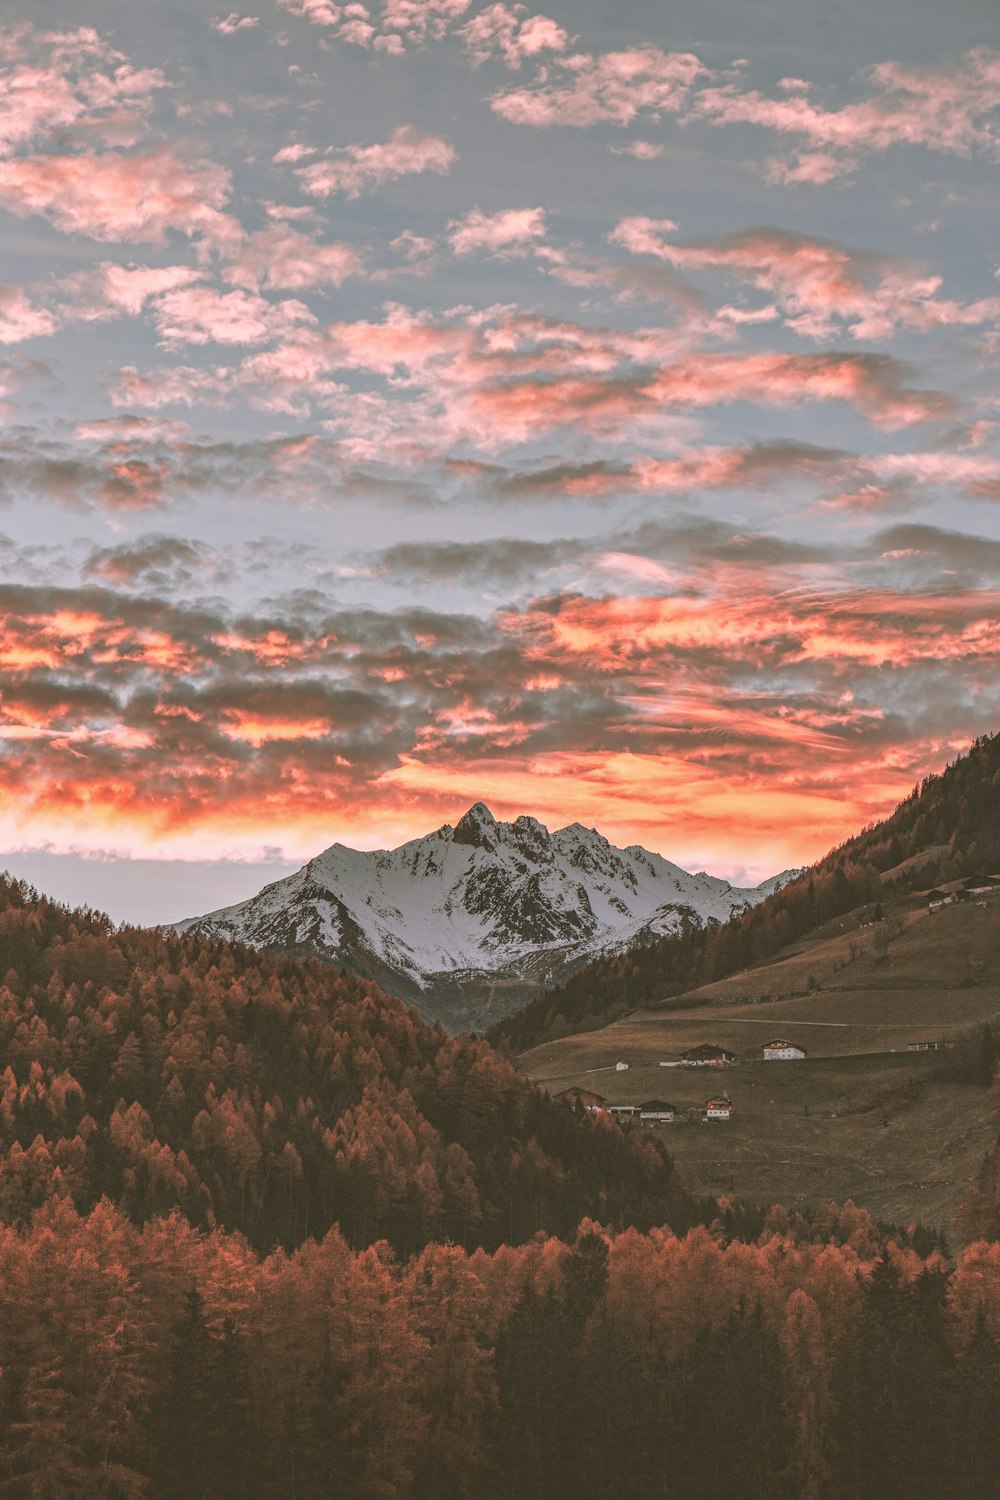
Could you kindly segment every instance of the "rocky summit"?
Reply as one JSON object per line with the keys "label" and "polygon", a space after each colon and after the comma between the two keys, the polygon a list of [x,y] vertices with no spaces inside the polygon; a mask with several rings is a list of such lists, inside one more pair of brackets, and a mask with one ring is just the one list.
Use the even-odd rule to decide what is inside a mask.
{"label": "rocky summit", "polygon": [[248,901],[176,924],[180,930],[234,939],[264,949],[318,956],[363,974],[451,1029],[481,1028],[512,1012],[543,985],[560,981],[577,965],[603,952],[616,951],[686,927],[724,920],[763,899],[796,872],[785,872],[754,888],[740,888],[704,873],[692,874],[638,845],[618,849],[599,833],[575,822],[552,833],[532,816],[501,822],[479,801],[457,822],[391,850],[361,851],[336,843],[290,876],[269,885]]}

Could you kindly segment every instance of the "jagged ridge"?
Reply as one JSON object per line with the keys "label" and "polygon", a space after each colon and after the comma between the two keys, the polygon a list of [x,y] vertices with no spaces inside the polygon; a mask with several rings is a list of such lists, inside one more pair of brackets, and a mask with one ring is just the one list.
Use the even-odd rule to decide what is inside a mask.
{"label": "jagged ridge", "polygon": [[593,956],[708,922],[722,921],[762,900],[795,872],[787,872],[755,888],[738,888],[704,873],[692,874],[637,845],[620,850],[594,830],[575,823],[552,833],[532,816],[502,823],[479,801],[457,822],[392,850],[363,852],[335,843],[293,875],[268,886],[248,901],[177,924],[179,930],[235,939],[260,948],[320,955],[375,979],[390,992],[415,1003],[422,1013],[456,1027],[485,1025],[511,1012],[540,984],[555,981]]}

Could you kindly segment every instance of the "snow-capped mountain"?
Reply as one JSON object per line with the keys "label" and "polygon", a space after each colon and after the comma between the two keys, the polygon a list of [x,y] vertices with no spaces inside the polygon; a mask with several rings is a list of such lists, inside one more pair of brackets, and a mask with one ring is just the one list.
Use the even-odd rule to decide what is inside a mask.
{"label": "snow-capped mountain", "polygon": [[378,981],[385,990],[415,1004],[422,1013],[452,1027],[483,1027],[512,1012],[543,984],[557,982],[586,959],[689,926],[722,920],[768,896],[796,872],[783,872],[755,888],[741,889],[704,873],[692,874],[637,845],[618,849],[597,832],[575,823],[552,833],[531,816],[500,823],[480,801],[457,822],[392,850],[362,852],[336,843],[289,877],[273,882],[248,901],[176,924],[179,930],[235,939],[260,948],[321,956]]}

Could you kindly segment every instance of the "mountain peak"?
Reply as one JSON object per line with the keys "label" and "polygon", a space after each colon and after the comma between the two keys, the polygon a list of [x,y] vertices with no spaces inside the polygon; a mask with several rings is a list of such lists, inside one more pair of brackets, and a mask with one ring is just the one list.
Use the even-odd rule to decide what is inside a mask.
{"label": "mountain peak", "polygon": [[472,805],[455,826],[451,839],[454,844],[490,849],[494,848],[494,838],[498,829],[497,821],[488,807],[481,800]]}
{"label": "mountain peak", "polygon": [[552,834],[540,820],[524,813],[510,821],[501,821],[479,800],[456,823],[390,850],[358,851],[337,843],[293,875],[271,884],[254,899],[182,925],[213,936],[224,935],[277,951],[317,955],[353,969],[417,1005],[424,1013],[458,1026],[481,1026],[514,1009],[541,986],[562,980],[570,968],[601,953],[618,952],[691,923],[724,921],[763,897],[765,891],[732,889],[726,882],[694,877],[640,846],[618,849],[601,834],[576,822]]}

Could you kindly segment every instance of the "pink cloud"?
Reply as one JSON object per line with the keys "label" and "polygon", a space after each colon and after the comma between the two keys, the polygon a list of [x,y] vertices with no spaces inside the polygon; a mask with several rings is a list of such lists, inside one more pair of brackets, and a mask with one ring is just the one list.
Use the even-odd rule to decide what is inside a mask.
{"label": "pink cloud", "polygon": [[311,21],[314,25],[335,26],[341,22],[343,9],[329,0],[276,0],[280,6],[294,16]]}
{"label": "pink cloud", "polygon": [[524,61],[545,51],[564,52],[571,42],[565,30],[554,21],[543,15],[527,15],[526,5],[497,3],[488,6],[458,30],[476,67],[499,53],[509,68],[518,69]]}
{"label": "pink cloud", "polygon": [[96,275],[101,292],[111,306],[124,312],[136,315],[140,313],[148,300],[196,283],[200,278],[200,272],[190,267],[176,265],[163,267],[123,266],[105,262],[97,270]]}
{"label": "pink cloud", "polygon": [[611,146],[610,151],[616,155],[629,155],[638,160],[652,160],[658,158],[663,152],[665,148],[662,144],[655,143],[643,140],[637,140],[624,147]]}
{"label": "pink cloud", "polygon": [[118,408],[138,408],[155,411],[173,405],[192,407],[202,405],[222,405],[233,384],[230,373],[224,369],[203,370],[181,366],[144,375],[134,366],[128,365],[119,369],[109,393],[112,405]]}
{"label": "pink cloud", "polygon": [[[900,326],[924,330],[947,326],[974,326],[1000,318],[1000,297],[964,304],[938,297],[942,278],[915,270],[886,255],[852,250],[831,240],[769,228],[755,229],[717,239],[679,243],[669,238],[678,228],[672,221],[639,216],[621,220],[609,238],[635,254],[651,255],[681,270],[722,270],[773,297],[787,326],[803,337],[828,338],[840,322],[847,325],[853,337],[869,339],[891,336]],[[745,319],[753,314],[725,309],[721,312]],[[758,311],[760,316],[774,316],[773,306]]]}
{"label": "pink cloud", "polygon": [[342,6],[330,0],[278,0],[278,4],[291,14],[319,26],[335,28],[337,39],[348,44],[379,50],[391,55],[403,55],[407,42],[418,44],[442,40],[469,7],[470,0],[384,0],[381,17],[374,23],[368,7],[356,1]]}
{"label": "pink cloud", "polygon": [[345,148],[332,157],[296,170],[303,191],[324,198],[338,192],[352,199],[403,176],[431,171],[447,175],[456,156],[454,148],[441,138],[424,134],[411,126],[401,126],[394,131],[388,141],[366,147],[355,145]]}
{"label": "pink cloud", "polygon": [[453,252],[458,255],[469,254],[479,250],[495,253],[520,253],[544,237],[546,230],[544,208],[510,209],[490,216],[475,208],[460,219],[449,224],[448,238]]}
{"label": "pink cloud", "polygon": [[167,347],[209,343],[254,344],[273,341],[285,336],[298,324],[314,322],[314,316],[302,302],[292,299],[272,304],[258,295],[239,290],[221,294],[208,287],[192,286],[162,294],[155,300],[153,315],[161,341]]}
{"label": "pink cloud", "polygon": [[282,148],[272,157],[272,161],[276,164],[296,163],[308,157],[318,154],[318,148],[301,143],[295,143]]}
{"label": "pink cloud", "polygon": [[774,100],[756,91],[744,91],[736,82],[703,89],[693,103],[693,112],[717,125],[750,124],[804,139],[803,150],[789,163],[772,164],[769,170],[783,181],[822,184],[853,168],[860,154],[911,144],[954,155],[967,156],[980,149],[996,159],[1000,141],[994,116],[1000,106],[1000,54],[986,47],[968,52],[958,64],[940,68],[918,69],[887,61],[868,70],[872,91],[867,99],[835,109],[824,109],[800,90]]}
{"label": "pink cloud", "polygon": [[400,35],[419,43],[429,40],[441,40],[453,23],[469,9],[470,0],[384,0],[381,28],[384,33]]}
{"label": "pink cloud", "polygon": [[224,36],[230,36],[247,30],[256,28],[259,24],[259,18],[247,15],[242,17],[235,11],[223,18],[217,18],[211,22],[212,29]]}
{"label": "pink cloud", "polygon": [[109,47],[90,27],[67,33],[46,33],[24,26],[15,34],[5,32],[15,64],[0,81],[0,152],[8,152],[56,130],[74,127],[99,134],[104,131],[120,135],[127,126],[134,140],[156,92],[168,86],[161,69],[133,69],[124,55]]}
{"label": "pink cloud", "polygon": [[[906,368],[888,356],[835,351],[804,355],[772,352],[736,355],[683,351],[674,328],[620,332],[498,310],[472,316],[460,312],[447,322],[391,306],[383,322],[357,321],[297,330],[268,352],[248,356],[237,368],[219,371],[164,372],[161,383],[130,371],[128,387],[137,406],[161,407],[168,387],[188,405],[209,391],[216,399],[237,393],[268,410],[306,414],[315,408],[326,413],[331,430],[369,454],[392,449],[410,465],[461,440],[488,452],[565,427],[602,437],[636,441],[676,439],[686,413],[742,400],[777,408],[828,400],[846,401],[876,426],[899,427],[953,416],[953,402],[940,393],[909,388]],[[346,390],[335,377],[347,370],[366,371],[385,382],[381,390]],[[118,391],[117,405],[131,399]]]}
{"label": "pink cloud", "polygon": [[53,333],[58,325],[51,311],[33,305],[22,287],[10,285],[0,285],[0,344],[10,344]]}
{"label": "pink cloud", "polygon": [[603,122],[626,126],[642,112],[656,118],[662,113],[679,113],[687,103],[692,88],[707,71],[695,55],[687,53],[669,53],[652,46],[594,56],[579,54],[559,60],[560,72],[532,86],[495,93],[490,102],[494,112],[512,123],[541,127],[557,125],[584,127]]}
{"label": "pink cloud", "polygon": [[233,258],[227,260],[224,269],[225,279],[232,284],[250,289],[262,286],[275,290],[296,290],[327,285],[339,286],[344,280],[361,272],[364,263],[359,252],[347,244],[335,242],[322,244],[307,235],[281,224],[247,235]]}
{"label": "pink cloud", "polygon": [[65,155],[36,155],[0,162],[0,204],[20,217],[41,214],[63,232],[82,234],[97,240],[162,243],[170,229],[189,235],[209,235],[223,228],[222,209],[228,198],[231,177],[227,169],[208,161],[186,162],[179,160],[170,146],[128,156],[116,153]]}
{"label": "pink cloud", "polygon": [[200,281],[200,273],[192,268],[177,266],[158,268],[139,266],[125,267],[106,262],[86,271],[72,274],[53,283],[40,284],[32,289],[49,300],[45,306],[31,300],[25,287],[0,287],[0,343],[14,343],[35,337],[52,335],[62,328],[74,324],[104,321],[124,313],[138,315],[152,296]]}

